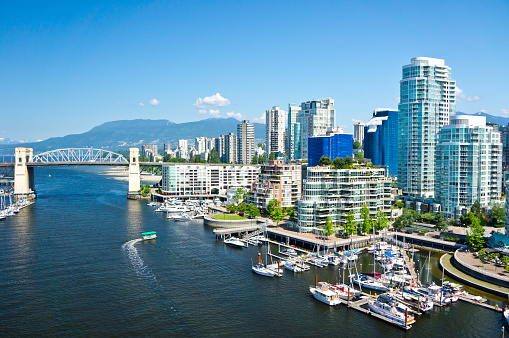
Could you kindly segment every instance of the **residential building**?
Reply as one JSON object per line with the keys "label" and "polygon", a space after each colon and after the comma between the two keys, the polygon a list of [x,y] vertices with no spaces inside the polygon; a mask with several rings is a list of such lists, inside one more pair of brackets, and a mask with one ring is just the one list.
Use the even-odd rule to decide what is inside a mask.
{"label": "residential building", "polygon": [[436,151],[435,199],[442,205],[443,214],[447,217],[453,217],[456,207],[470,207],[477,200],[486,208],[492,200],[501,199],[502,189],[502,144],[500,140],[500,133],[493,130],[493,127],[486,125],[486,117],[481,116],[457,115],[450,118],[450,124],[443,126],[440,131]]}
{"label": "residential building", "polygon": [[428,197],[434,197],[435,179],[435,149],[440,128],[449,123],[449,116],[454,113],[456,100],[455,93],[456,83],[451,78],[451,69],[445,65],[444,60],[425,57],[411,58],[411,64],[403,66],[403,76],[400,82],[400,103],[398,107],[398,187],[402,189],[405,195]]}
{"label": "residential building", "polygon": [[372,118],[366,123],[365,127],[363,148],[364,152],[364,158],[377,166],[384,166],[388,168],[389,175],[397,176],[398,172],[398,110],[390,109],[384,109],[380,108],[374,110]]}
{"label": "residential building", "polygon": [[238,146],[238,136],[232,133],[227,134],[229,135],[224,135],[225,137],[225,152],[224,157],[220,160],[224,163],[237,163],[238,155],[237,156]]}
{"label": "residential building", "polygon": [[266,208],[271,200],[275,199],[279,201],[281,206],[285,208],[290,207],[294,207],[296,202],[301,195],[302,183],[302,166],[297,164],[285,164],[284,161],[279,161],[269,161],[269,164],[261,165],[261,170],[258,179],[253,184],[251,191],[248,196],[247,203],[255,203],[258,208]]}
{"label": "residential building", "polygon": [[285,116],[286,112],[284,110],[280,110],[278,106],[274,106],[271,110],[266,110],[265,114],[266,120],[266,134],[267,154],[274,152],[276,155],[285,153],[285,120]]}
{"label": "residential building", "polygon": [[501,130],[501,141],[503,145],[503,157],[502,155],[503,169],[508,171],[509,167],[509,124],[503,128],[502,125],[499,129]]}
{"label": "residential building", "polygon": [[363,144],[365,135],[365,124],[362,122],[357,122],[359,123],[354,124],[354,129],[353,140],[361,143],[361,145]]}
{"label": "residential building", "polygon": [[302,197],[297,201],[298,230],[302,232],[312,232],[324,225],[328,216],[336,225],[344,225],[348,213],[352,210],[355,220],[359,221],[361,217],[360,210],[365,205],[369,208],[370,218],[376,218],[377,210],[382,210],[389,218],[391,214],[391,194],[393,179],[387,176],[386,168],[377,168],[361,165],[351,169],[333,169],[329,166],[323,167],[307,167],[307,176],[303,183]]}
{"label": "residential building", "polygon": [[204,137],[197,137],[195,143],[195,148],[199,155],[201,155],[205,153],[208,149],[208,138]]}
{"label": "residential building", "polygon": [[204,164],[169,164],[162,166],[162,193],[174,196],[197,195],[208,195],[213,194],[226,195],[227,190],[237,189],[238,187],[250,189],[253,183],[258,177],[260,168],[258,166],[244,165]]}
{"label": "residential building", "polygon": [[341,129],[335,129],[340,132],[330,133],[329,135],[312,137],[308,138],[308,146],[309,150],[308,155],[308,164],[310,167],[319,165],[320,158],[323,156],[328,157],[332,160],[336,158],[344,158],[348,156],[352,157],[353,149],[353,136],[350,134],[344,134]]}
{"label": "residential building", "polygon": [[218,154],[218,156],[221,162],[226,162],[224,161],[223,161],[225,154],[225,138],[228,136],[224,135],[220,135],[219,137],[214,139],[214,147],[216,150]]}
{"label": "residential building", "polygon": [[240,164],[250,164],[252,159],[255,154],[255,126],[247,120],[243,120],[241,123],[237,125],[237,135],[238,139],[237,148],[237,154],[238,160],[236,161]]}
{"label": "residential building", "polygon": [[152,155],[154,156],[158,154],[157,145],[158,144],[144,144],[142,147],[142,152],[144,157],[148,158],[151,154]]}
{"label": "residential building", "polygon": [[297,122],[297,117],[299,113],[301,108],[296,104],[290,103],[288,111],[288,123],[287,139],[288,157],[290,160],[301,159],[300,150],[301,143],[300,140],[300,123]]}
{"label": "residential building", "polygon": [[177,156],[177,157],[182,158],[188,158],[188,141],[183,139],[182,139],[178,141]]}
{"label": "residential building", "polygon": [[311,137],[325,135],[327,129],[335,126],[335,117],[334,100],[329,98],[325,99],[308,101],[301,104],[301,109],[297,117],[297,121],[300,125],[300,155],[298,159],[308,159],[308,138]]}
{"label": "residential building", "polygon": [[164,154],[166,155],[171,154],[171,144],[170,142],[166,142],[165,144],[164,142]]}

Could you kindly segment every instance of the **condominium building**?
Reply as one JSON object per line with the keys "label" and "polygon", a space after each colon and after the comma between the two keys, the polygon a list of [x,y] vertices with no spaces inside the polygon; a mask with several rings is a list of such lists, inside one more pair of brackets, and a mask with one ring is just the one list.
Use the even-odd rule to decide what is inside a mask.
{"label": "condominium building", "polygon": [[284,164],[284,161],[269,161],[269,164],[261,166],[261,170],[257,181],[253,183],[252,189],[247,198],[248,203],[255,203],[258,208],[266,208],[269,202],[274,199],[279,201],[281,206],[285,208],[290,207],[294,207],[296,202],[301,195],[302,179],[302,165],[294,165]]}
{"label": "condominium building", "polygon": [[360,211],[364,204],[368,207],[371,217],[375,219],[378,209],[382,210],[389,217],[391,213],[391,190],[393,179],[387,176],[385,168],[375,168],[362,165],[352,169],[333,169],[329,167],[307,167],[307,177],[303,182],[302,198],[298,200],[298,229],[302,232],[313,232],[316,228],[324,225],[328,216],[336,225],[344,225],[348,213],[352,210],[356,221],[361,219]]}
{"label": "condominium building", "polygon": [[398,110],[390,109],[375,109],[373,116],[365,125],[364,140],[363,146],[364,154],[364,158],[377,166],[384,166],[388,168],[389,175],[397,176],[398,172]]}
{"label": "condominium building", "polygon": [[482,116],[458,115],[450,118],[450,124],[442,127],[439,136],[436,152],[435,200],[441,204],[443,212],[446,217],[453,217],[456,207],[470,207],[477,199],[483,207],[490,205],[491,200],[500,199],[502,192],[502,144],[500,140],[500,133],[493,130],[493,127],[486,125],[486,118]]}
{"label": "condominium building", "polygon": [[198,153],[199,154],[201,155],[207,152],[208,148],[208,138],[206,137],[197,137],[195,143],[195,148]]}
{"label": "condominium building", "polygon": [[237,151],[238,151],[238,136],[232,133],[227,134],[229,135],[224,135],[225,137],[225,151],[224,156],[221,161],[224,163],[237,163],[238,157]]}
{"label": "condominium building", "polygon": [[300,137],[300,123],[297,122],[297,117],[301,109],[297,104],[290,103],[288,111],[288,120],[287,141],[288,157],[290,160],[301,159],[300,150],[300,144],[301,146]]}
{"label": "condominium building", "polygon": [[199,164],[169,164],[162,167],[162,192],[173,196],[196,195],[206,195],[215,194],[226,195],[227,190],[236,189],[240,187],[250,189],[253,183],[258,177],[260,169],[258,166],[243,165]]}
{"label": "condominium building", "polygon": [[365,135],[364,130],[365,132],[365,125],[363,122],[359,122],[353,125],[354,129],[353,140],[356,141],[360,142],[362,145],[364,140]]}
{"label": "condominium building", "polygon": [[308,138],[308,166],[315,166],[319,165],[320,158],[323,156],[327,157],[333,160],[336,158],[344,158],[348,156],[352,157],[353,153],[353,138],[351,134],[346,134],[342,133],[342,129],[340,129],[341,132],[330,133],[329,135],[313,137]]}
{"label": "condominium building", "polygon": [[451,69],[445,65],[444,60],[425,57],[411,58],[411,64],[403,66],[403,77],[400,83],[400,100],[398,116],[398,131],[399,135],[398,142],[398,187],[402,189],[403,193],[412,196],[433,197],[435,185],[435,149],[440,128],[449,123],[449,116],[455,112],[455,104],[456,100],[455,93],[456,83],[451,78]]}
{"label": "condominium building", "polygon": [[158,149],[157,144],[145,144],[142,146],[142,150],[143,156],[148,158],[151,154],[152,155],[154,156],[158,154]]}
{"label": "condominium building", "polygon": [[164,142],[164,154],[166,155],[171,154],[171,144],[170,142],[166,142],[165,144]]}
{"label": "condominium building", "polygon": [[177,156],[180,158],[187,158],[188,156],[188,141],[183,139],[182,139],[178,141],[178,143]]}
{"label": "condominium building", "polygon": [[285,116],[286,112],[284,110],[280,110],[278,106],[274,106],[272,110],[268,110],[265,112],[266,122],[266,136],[267,154],[273,153],[278,154],[278,153],[283,154],[285,153]]}
{"label": "condominium building", "polygon": [[297,123],[300,124],[300,155],[297,159],[308,159],[308,137],[325,135],[328,128],[331,128],[335,126],[335,117],[334,100],[329,98],[325,99],[308,101],[301,104],[301,109],[297,117]]}
{"label": "condominium building", "polygon": [[238,163],[243,164],[250,164],[252,159],[255,154],[255,126],[247,120],[243,120],[240,124],[237,125],[237,135],[238,139],[237,150]]}
{"label": "condominium building", "polygon": [[219,137],[215,138],[214,147],[216,150],[218,154],[218,156],[221,162],[225,162],[223,161],[225,154],[225,141],[226,135],[220,135]]}

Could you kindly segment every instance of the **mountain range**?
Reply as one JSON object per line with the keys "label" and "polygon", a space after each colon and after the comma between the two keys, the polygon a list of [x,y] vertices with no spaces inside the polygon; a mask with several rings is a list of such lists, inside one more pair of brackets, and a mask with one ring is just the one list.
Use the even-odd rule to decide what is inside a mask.
{"label": "mountain range", "polygon": [[[99,148],[113,151],[118,150],[125,150],[131,147],[140,147],[144,144],[153,143],[161,146],[166,142],[170,142],[172,149],[176,148],[179,139],[193,140],[190,144],[194,144],[194,138],[202,136],[212,138],[232,132],[236,134],[237,126],[240,122],[233,118],[211,118],[200,121],[183,123],[176,123],[166,120],[149,120],[145,119],[112,121],[99,125],[84,133],[51,138],[38,142],[18,144],[0,144],[0,154],[14,154],[14,148],[18,146],[33,148],[35,154],[51,150],[65,148]],[[255,123],[255,140],[265,140],[265,124]]]}
{"label": "mountain range", "polygon": [[456,115],[461,115],[480,116],[485,116],[486,118],[486,122],[489,123],[494,123],[499,125],[506,126],[509,124],[509,117],[504,117],[491,115],[483,112],[474,113],[472,114],[468,114],[460,112],[456,112]]}

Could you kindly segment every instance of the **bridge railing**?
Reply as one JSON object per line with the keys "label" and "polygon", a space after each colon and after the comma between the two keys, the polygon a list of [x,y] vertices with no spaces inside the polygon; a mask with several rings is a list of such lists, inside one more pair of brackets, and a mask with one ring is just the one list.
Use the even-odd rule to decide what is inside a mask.
{"label": "bridge railing", "polygon": [[70,148],[66,149],[59,149],[46,152],[33,156],[33,162],[48,163],[63,163],[61,162],[70,163],[96,162],[107,163],[128,163],[124,156],[120,154],[100,149],[86,148]]}
{"label": "bridge railing", "polygon": [[15,156],[13,155],[0,155],[0,163],[11,163],[15,162]]}

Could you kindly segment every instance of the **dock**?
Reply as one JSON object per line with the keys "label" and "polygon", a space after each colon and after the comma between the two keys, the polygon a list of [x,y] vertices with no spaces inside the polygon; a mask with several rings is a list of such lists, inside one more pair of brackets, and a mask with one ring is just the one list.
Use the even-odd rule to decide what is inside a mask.
{"label": "dock", "polygon": [[459,295],[461,296],[457,296],[459,300],[475,305],[488,309],[498,312],[503,312],[502,308],[495,306],[487,304],[486,303],[487,300],[483,298],[480,300],[474,300],[472,295]]}

